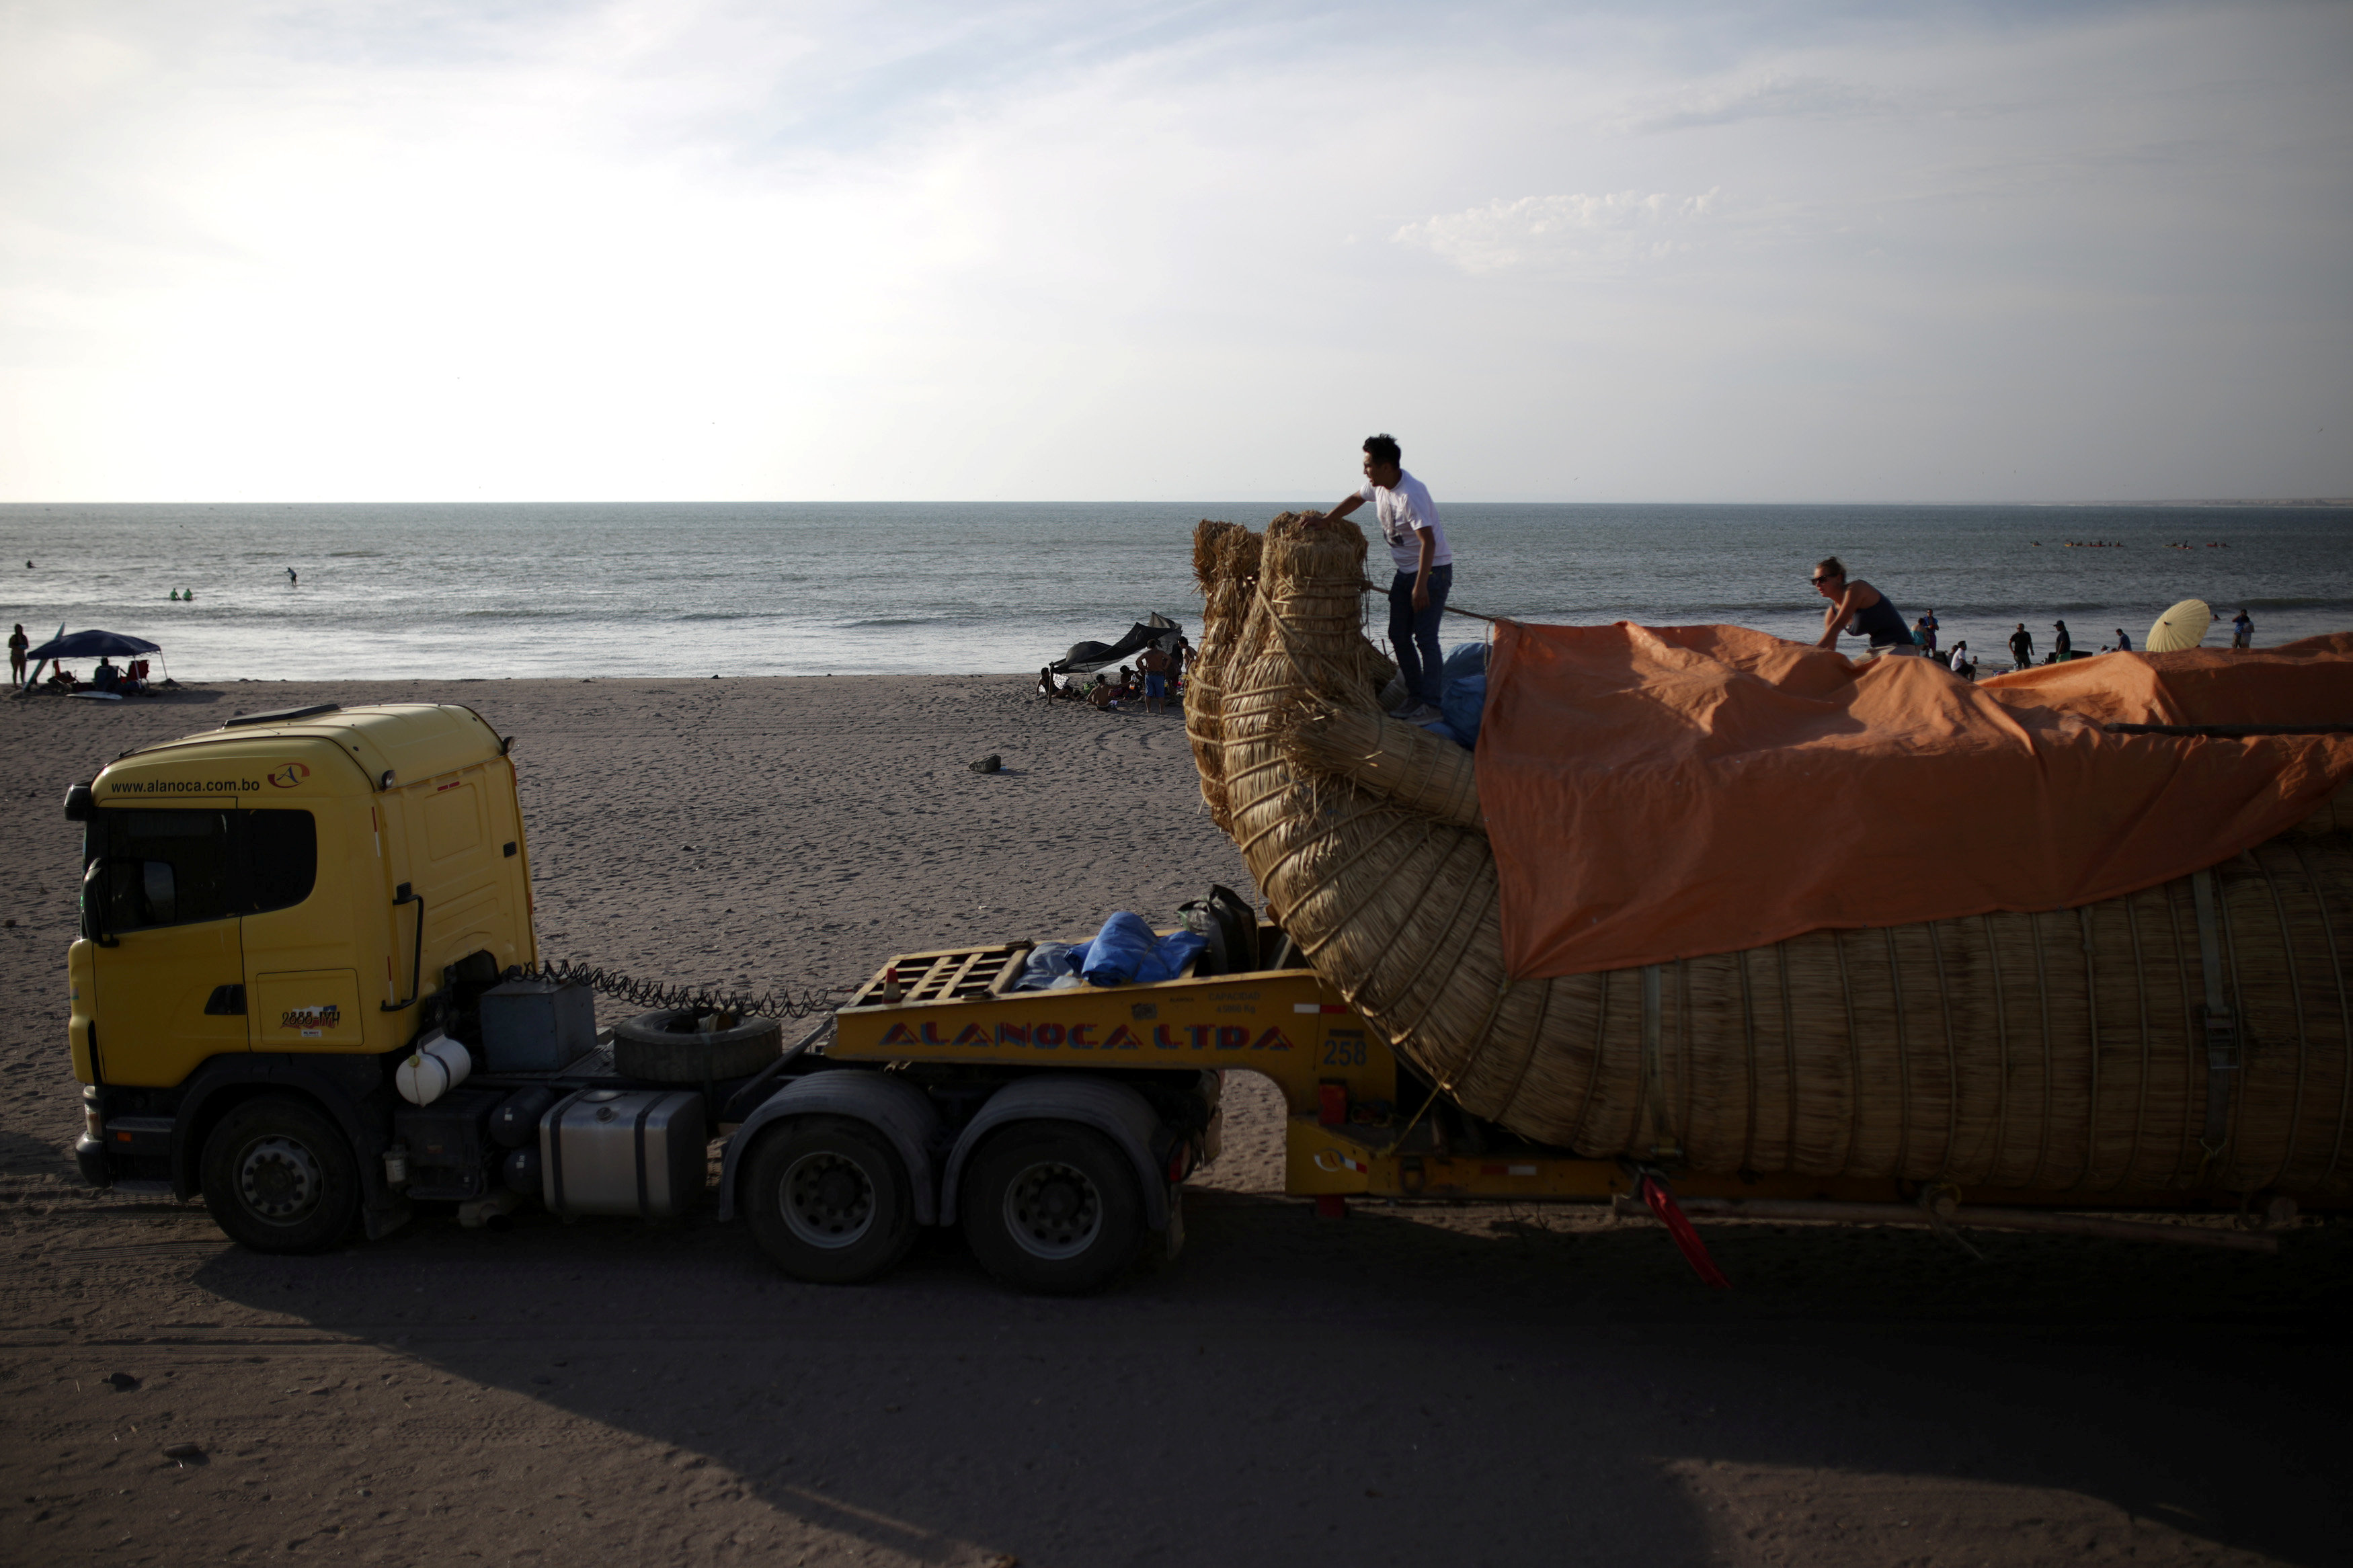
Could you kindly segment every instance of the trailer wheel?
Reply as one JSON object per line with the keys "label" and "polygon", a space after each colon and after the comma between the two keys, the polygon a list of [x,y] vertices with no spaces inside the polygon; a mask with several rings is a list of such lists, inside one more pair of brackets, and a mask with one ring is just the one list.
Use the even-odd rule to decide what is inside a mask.
{"label": "trailer wheel", "polygon": [[993,1135],[975,1155],[963,1181],[959,1206],[966,1242],[994,1277],[1013,1289],[1040,1294],[1080,1294],[1100,1289],[1135,1259],[1145,1236],[1143,1205],[1131,1162],[1102,1134],[1067,1122],[1015,1122]]}
{"label": "trailer wheel", "polygon": [[267,1254],[296,1254],[318,1251],[337,1244],[351,1229],[358,1212],[361,1195],[355,1158],[343,1132],[323,1111],[301,1100],[273,1097],[249,1100],[232,1109],[212,1130],[202,1153],[201,1178],[206,1206],[222,1231],[242,1247]]}
{"label": "trailer wheel", "polygon": [[747,1223],[760,1247],[781,1270],[797,1279],[821,1284],[854,1284],[881,1276],[902,1259],[916,1239],[912,1185],[899,1156],[883,1135],[865,1122],[848,1117],[813,1116],[794,1119],[761,1138],[742,1175]]}

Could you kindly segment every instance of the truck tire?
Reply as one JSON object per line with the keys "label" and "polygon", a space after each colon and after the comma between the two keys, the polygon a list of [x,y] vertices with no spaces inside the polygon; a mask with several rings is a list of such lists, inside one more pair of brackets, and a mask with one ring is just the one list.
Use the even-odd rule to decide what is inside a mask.
{"label": "truck tire", "polygon": [[1013,1122],[989,1137],[974,1156],[960,1185],[961,1223],[968,1246],[993,1276],[1009,1288],[1038,1294],[1082,1294],[1102,1289],[1136,1259],[1145,1234],[1144,1207],[1131,1161],[1100,1132],[1067,1121]]}
{"label": "truck tire", "polygon": [[749,1227],[761,1248],[782,1271],[797,1279],[820,1284],[856,1284],[879,1277],[899,1263],[913,1246],[916,1232],[912,1184],[898,1153],[882,1132],[854,1118],[816,1115],[792,1118],[763,1134],[742,1175],[741,1194]]}
{"label": "truck tire", "polygon": [[207,1137],[201,1157],[201,1182],[206,1205],[220,1229],[237,1244],[262,1254],[301,1254],[330,1248],[350,1233],[362,1198],[355,1158],[343,1132],[322,1110],[302,1100],[271,1097],[248,1100],[228,1110]]}
{"label": "truck tire", "polygon": [[782,1026],[778,1019],[753,1017],[730,1029],[703,1033],[694,1029],[696,1015],[690,1010],[660,1010],[638,1016],[616,1026],[612,1047],[616,1072],[627,1077],[660,1084],[693,1085],[754,1075],[782,1054]]}

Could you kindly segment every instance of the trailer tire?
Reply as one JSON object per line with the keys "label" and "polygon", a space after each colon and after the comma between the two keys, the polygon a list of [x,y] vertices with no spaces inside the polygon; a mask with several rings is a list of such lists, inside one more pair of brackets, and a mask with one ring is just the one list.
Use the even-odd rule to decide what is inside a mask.
{"label": "trailer tire", "polygon": [[691,1010],[665,1009],[642,1015],[615,1026],[612,1047],[616,1072],[628,1078],[661,1084],[690,1085],[754,1076],[782,1054],[782,1024],[775,1018],[754,1017],[728,1029],[705,1033],[694,1030],[695,1014]]}
{"label": "trailer tire", "polygon": [[885,1134],[867,1123],[849,1117],[814,1115],[789,1119],[765,1133],[748,1158],[739,1191],[748,1226],[762,1250],[786,1274],[810,1283],[845,1285],[872,1280],[898,1264],[912,1247],[917,1232],[912,1187],[902,1160]]}
{"label": "trailer tire", "polygon": [[993,1133],[975,1154],[960,1183],[960,1219],[967,1243],[988,1271],[1004,1285],[1028,1293],[1073,1295],[1100,1290],[1136,1259],[1145,1235],[1144,1206],[1131,1159],[1100,1132],[1069,1121],[1013,1122]]}
{"label": "trailer tire", "polygon": [[274,1096],[248,1100],[229,1110],[211,1130],[201,1155],[201,1184],[206,1207],[219,1228],[238,1245],[264,1254],[302,1254],[332,1247],[349,1233],[359,1212],[362,1194],[356,1159],[344,1134],[322,1110],[304,1100]]}

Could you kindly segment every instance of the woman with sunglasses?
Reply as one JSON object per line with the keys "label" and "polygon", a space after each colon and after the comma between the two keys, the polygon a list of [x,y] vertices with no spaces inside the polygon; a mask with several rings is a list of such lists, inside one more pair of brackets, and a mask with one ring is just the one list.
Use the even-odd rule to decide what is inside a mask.
{"label": "woman with sunglasses", "polygon": [[1869,638],[1869,656],[1903,655],[1918,656],[1919,650],[1901,612],[1883,595],[1863,580],[1850,580],[1842,564],[1834,555],[1819,563],[1810,579],[1820,595],[1831,602],[1825,615],[1823,634],[1816,646],[1835,650],[1840,633]]}

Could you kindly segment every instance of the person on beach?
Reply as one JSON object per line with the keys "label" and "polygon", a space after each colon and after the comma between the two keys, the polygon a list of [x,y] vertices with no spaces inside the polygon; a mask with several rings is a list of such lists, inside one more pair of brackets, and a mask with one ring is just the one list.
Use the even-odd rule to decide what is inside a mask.
{"label": "person on beach", "polygon": [[1966,638],[1957,642],[1946,661],[1952,671],[1965,679],[1969,678],[1968,646]]}
{"label": "person on beach", "polygon": [[2018,623],[2015,630],[2009,640],[2009,646],[2013,657],[2015,670],[2025,670],[2031,667],[2033,652],[2033,640],[2023,623]]}
{"label": "person on beach", "polygon": [[1172,655],[1156,647],[1146,648],[1138,660],[1145,676],[1144,693],[1145,712],[1159,713],[1167,695],[1167,679],[1175,661]]}
{"label": "person on beach", "polygon": [[2054,621],[2055,637],[2052,662],[2066,662],[2072,658],[2072,639],[2063,620]]}
{"label": "person on beach", "polygon": [[2132,645],[2130,639],[2123,628],[2116,628],[2116,651],[2132,651]]}
{"label": "person on beach", "polygon": [[2251,650],[2253,624],[2245,608],[2242,607],[2232,623],[2233,629],[2231,647],[2235,650]]}
{"label": "person on beach", "polygon": [[1365,485],[1330,509],[1326,515],[1335,520],[1345,517],[1365,501],[1373,502],[1382,534],[1391,552],[1395,571],[1389,589],[1389,639],[1408,696],[1392,716],[1419,724],[1441,718],[1442,665],[1438,631],[1453,577],[1451,553],[1428,487],[1401,468],[1401,448],[1393,437],[1383,432],[1363,442]]}
{"label": "person on beach", "polygon": [[1934,658],[1937,652],[1937,637],[1939,625],[1933,607],[1916,620],[1914,626],[1914,638],[1916,645],[1922,648],[1924,656]]}
{"label": "person on beach", "polygon": [[1834,555],[1819,562],[1810,579],[1819,595],[1831,602],[1824,616],[1824,630],[1816,646],[1834,651],[1841,633],[1869,638],[1868,658],[1899,655],[1918,656],[1920,651],[1897,608],[1876,589],[1862,579],[1850,580],[1842,563]]}
{"label": "person on beach", "polygon": [[8,642],[12,685],[21,687],[25,680],[29,644],[23,624],[16,624]]}

